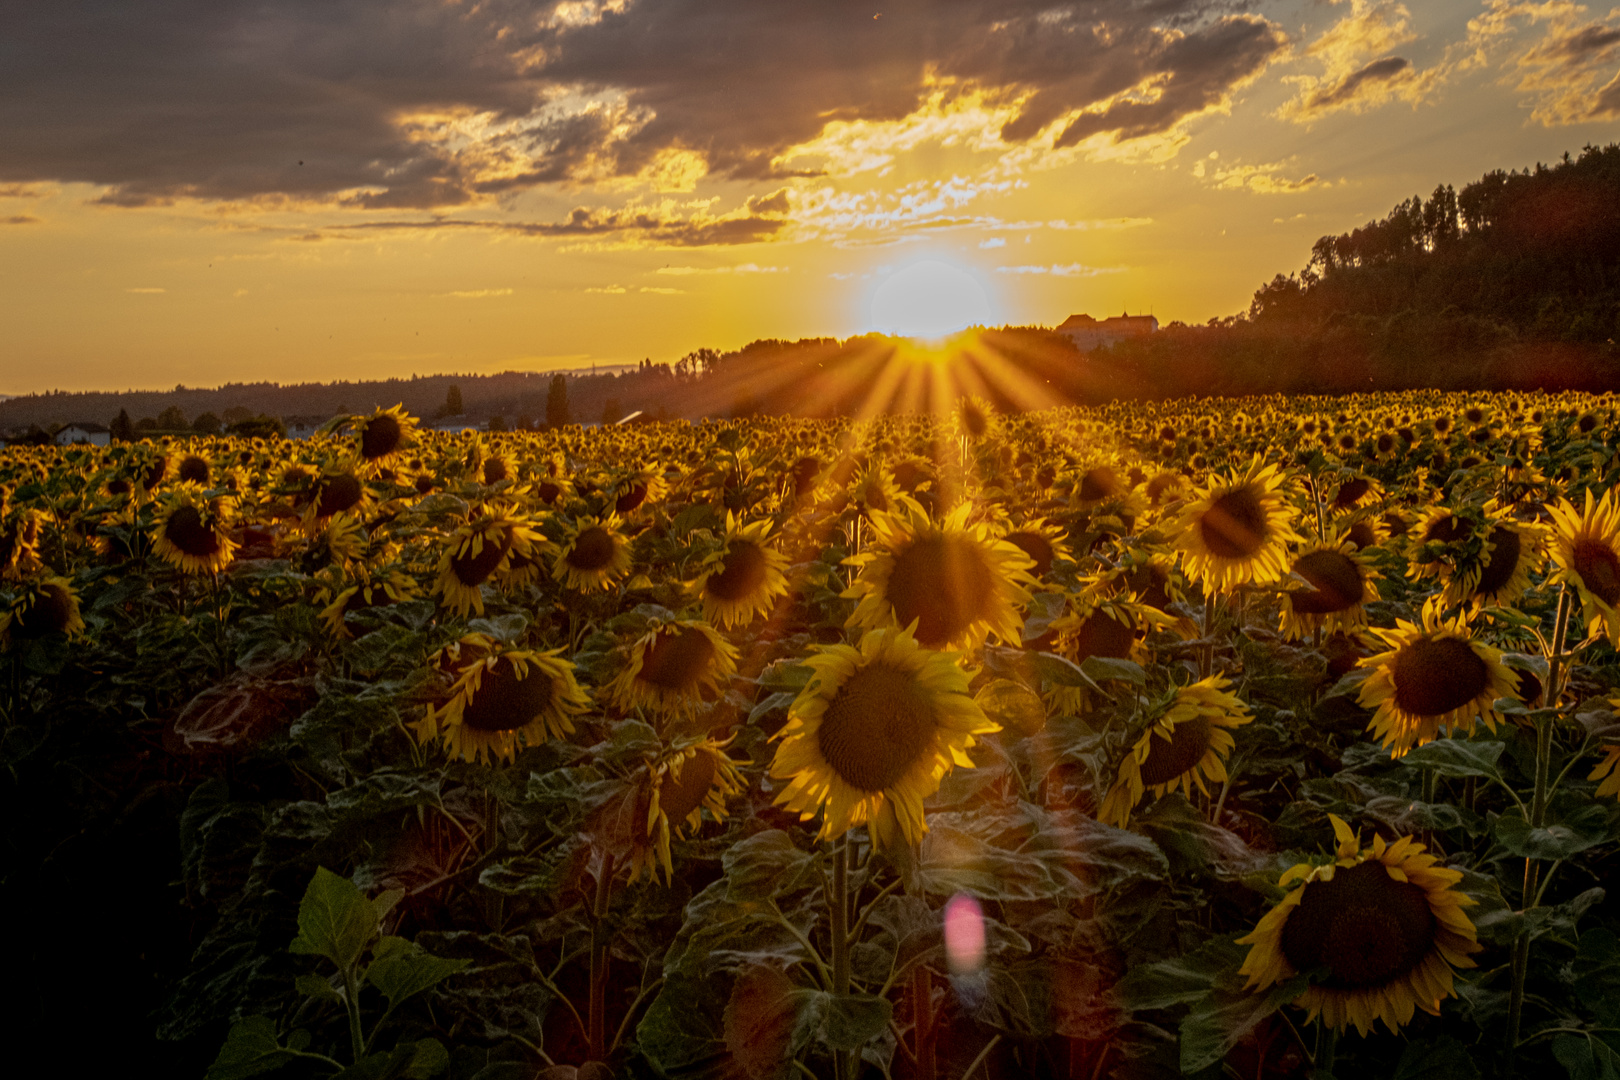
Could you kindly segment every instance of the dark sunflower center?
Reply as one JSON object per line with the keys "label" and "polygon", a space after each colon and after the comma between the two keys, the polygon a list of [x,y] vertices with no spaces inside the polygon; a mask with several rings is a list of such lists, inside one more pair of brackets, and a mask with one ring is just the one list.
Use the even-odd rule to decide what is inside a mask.
{"label": "dark sunflower center", "polygon": [[1087,501],[1096,501],[1112,497],[1120,492],[1122,486],[1113,470],[1105,466],[1100,466],[1087,471],[1081,478],[1079,492],[1081,499]]}
{"label": "dark sunflower center", "polygon": [[994,594],[994,573],[977,547],[967,541],[947,536],[922,536],[897,553],[886,591],[901,627],[918,620],[916,640],[929,648],[940,648],[988,613]]}
{"label": "dark sunflower center", "polygon": [[208,461],[196,455],[189,455],[180,462],[177,475],[183,481],[205,484],[209,481],[211,470]]}
{"label": "dark sunflower center", "polygon": [[809,492],[814,486],[821,469],[821,462],[813,457],[804,457],[795,462],[790,471],[793,479],[795,495],[801,497]]}
{"label": "dark sunflower center", "polygon": [[1186,773],[1199,763],[1209,750],[1213,726],[1207,717],[1196,716],[1177,725],[1167,741],[1155,735],[1151,740],[1149,757],[1140,765],[1140,776],[1145,787],[1169,783]]}
{"label": "dark sunflower center", "polygon": [[1257,491],[1249,484],[1222,494],[1201,517],[1198,524],[1202,540],[1212,553],[1221,558],[1238,559],[1251,557],[1261,549],[1267,536],[1267,517]]}
{"label": "dark sunflower center", "polygon": [[1369,547],[1376,543],[1376,532],[1366,520],[1355,522],[1347,533],[1347,539],[1359,549]]}
{"label": "dark sunflower center", "polygon": [[390,455],[398,449],[402,440],[402,428],[397,418],[388,414],[381,414],[374,417],[366,423],[361,441],[361,456],[367,460],[373,460]]}
{"label": "dark sunflower center", "polygon": [[868,482],[862,497],[868,508],[881,512],[887,512],[889,505],[880,484],[874,480]]}
{"label": "dark sunflower center", "polygon": [[1051,568],[1055,555],[1054,549],[1048,540],[1037,532],[1023,531],[1007,535],[1005,539],[1026,554],[1034,563],[1034,572],[1038,575],[1045,575]]}
{"label": "dark sunflower center", "polygon": [[36,594],[33,604],[24,612],[19,612],[12,621],[11,632],[20,638],[33,640],[66,630],[73,615],[72,599],[67,590],[59,585],[47,585]]}
{"label": "dark sunflower center", "polygon": [[1466,539],[1473,534],[1473,526],[1465,519],[1449,514],[1434,520],[1425,530],[1422,537],[1424,543],[1432,542],[1451,543]]}
{"label": "dark sunflower center", "polygon": [[840,778],[861,791],[878,792],[894,786],[929,749],[937,725],[934,707],[912,673],[882,664],[871,664],[857,671],[840,688],[827,707],[818,731],[818,745],[824,759]]}
{"label": "dark sunflower center", "polygon": [[756,545],[748,541],[734,540],[728,547],[721,571],[710,576],[705,583],[705,590],[722,601],[737,602],[754,595],[764,584],[767,578],[768,564],[765,553]]}
{"label": "dark sunflower center", "polygon": [[648,486],[644,483],[638,481],[633,484],[616,499],[615,506],[618,513],[623,514],[631,512],[640,506],[646,500],[648,493]]}
{"label": "dark sunflower center", "polygon": [[1340,486],[1333,503],[1334,509],[1347,509],[1353,506],[1369,492],[1371,486],[1365,478],[1355,478]]}
{"label": "dark sunflower center", "polygon": [[147,468],[142,477],[143,486],[149,489],[154,488],[165,476],[168,463],[166,458],[160,458]]}
{"label": "dark sunflower center", "polygon": [[1517,672],[1516,687],[1516,696],[1527,705],[1532,705],[1540,699],[1543,689],[1543,684],[1537,675],[1530,671],[1521,670]]}
{"label": "dark sunflower center", "polygon": [[716,761],[710,753],[701,751],[683,762],[678,780],[672,773],[665,776],[659,790],[660,807],[672,825],[679,823],[702,804],[712,785],[717,769]]}
{"label": "dark sunflower center", "polygon": [[129,494],[132,486],[128,480],[120,478],[109,482],[107,488],[109,494],[117,496]]}
{"label": "dark sunflower center", "polygon": [[1434,946],[1435,920],[1423,887],[1391,878],[1381,862],[1371,860],[1349,868],[1337,868],[1331,881],[1313,881],[1306,885],[1300,903],[1283,925],[1281,951],[1296,971],[1307,972],[1326,967],[1330,973],[1322,985],[1335,990],[1365,990],[1381,987],[1417,968]]}
{"label": "dark sunflower center", "polygon": [[1492,595],[1504,588],[1512,577],[1518,565],[1522,547],[1519,534],[1506,526],[1499,525],[1494,528],[1489,537],[1493,549],[1475,590],[1476,595]]}
{"label": "dark sunflower center", "polygon": [[693,684],[707,672],[716,654],[715,646],[707,636],[699,630],[689,627],[680,627],[672,633],[659,633],[644,656],[639,677],[642,681],[665,690],[679,690]]}
{"label": "dark sunflower center", "polygon": [[962,407],[960,415],[964,428],[971,434],[976,437],[982,436],[988,427],[988,419],[984,412],[969,402]]}
{"label": "dark sunflower center", "polygon": [[1134,630],[1101,611],[1094,613],[1082,622],[1075,638],[1076,659],[1081,661],[1092,656],[1116,658],[1127,658],[1134,640]]}
{"label": "dark sunflower center", "polygon": [[359,480],[353,474],[340,474],[326,478],[322,484],[317,509],[317,515],[324,517],[349,510],[359,502],[363,494],[363,489]]}
{"label": "dark sunflower center", "polygon": [[1443,715],[1468,703],[1485,691],[1489,683],[1489,669],[1485,660],[1478,656],[1467,642],[1457,638],[1435,638],[1421,637],[1397,651],[1392,667],[1395,703],[1403,711],[1411,716],[1430,717]]}
{"label": "dark sunflower center", "polygon": [[490,458],[483,462],[482,471],[484,483],[490,485],[496,484],[507,478],[509,474],[506,464],[499,458]]}
{"label": "dark sunflower center", "polygon": [[201,558],[206,558],[215,554],[220,548],[219,540],[213,529],[204,522],[201,514],[194,506],[184,505],[175,510],[169,517],[164,526],[164,535],[167,540],[186,555]]}
{"label": "dark sunflower center", "polygon": [[463,712],[462,722],[471,729],[484,732],[510,731],[524,726],[553,704],[554,687],[551,679],[537,669],[531,668],[526,678],[520,679],[510,661],[502,660],[494,668],[483,673],[478,690]]}
{"label": "dark sunflower center", "polygon": [[1143,603],[1159,609],[1166,609],[1171,602],[1167,589],[1169,582],[1168,573],[1161,567],[1151,564],[1143,564],[1134,569],[1126,579],[1129,588],[1140,595]]}
{"label": "dark sunflower center", "polygon": [[1299,614],[1326,614],[1345,611],[1364,599],[1364,587],[1360,570],[1353,560],[1341,553],[1332,551],[1315,551],[1302,556],[1294,565],[1294,571],[1312,585],[1312,589],[1291,594],[1290,599],[1293,611]]}
{"label": "dark sunflower center", "polygon": [[546,480],[540,484],[537,490],[538,497],[548,505],[554,503],[561,493],[561,486]]}
{"label": "dark sunflower center", "polygon": [[462,584],[469,587],[477,587],[486,581],[494,572],[511,545],[510,536],[503,536],[494,543],[487,535],[477,554],[465,554],[451,557],[450,569]]}
{"label": "dark sunflower center", "polygon": [[578,534],[573,547],[567,557],[568,564],[577,570],[589,572],[602,570],[612,563],[616,545],[607,530],[599,526],[592,526]]}
{"label": "dark sunflower center", "polygon": [[1620,557],[1609,544],[1590,538],[1583,538],[1574,545],[1572,562],[1575,570],[1590,593],[1612,607],[1620,600]]}
{"label": "dark sunflower center", "polygon": [[422,495],[426,495],[432,492],[434,484],[432,477],[422,475],[417,477],[414,483],[415,490]]}

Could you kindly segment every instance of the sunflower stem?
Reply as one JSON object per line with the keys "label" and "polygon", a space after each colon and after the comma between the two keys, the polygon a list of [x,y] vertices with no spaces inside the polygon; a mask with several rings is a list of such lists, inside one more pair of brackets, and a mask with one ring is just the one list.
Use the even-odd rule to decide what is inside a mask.
{"label": "sunflower stem", "polygon": [[1337,1028],[1324,1023],[1319,1029],[1316,1053],[1314,1057],[1313,1080],[1333,1080],[1336,1054],[1336,1048],[1338,1033]]}
{"label": "sunflower stem", "polygon": [[[848,881],[848,833],[836,845],[833,854],[833,877],[831,891],[828,897],[832,956],[832,993],[838,997],[849,994],[851,973],[849,932]],[[842,1052],[834,1052],[835,1076],[841,1080],[854,1077],[856,1057]]]}
{"label": "sunflower stem", "polygon": [[933,1024],[932,985],[930,972],[925,964],[918,964],[912,973],[912,997],[915,1026],[914,1038],[917,1080],[936,1080],[935,1044]]}
{"label": "sunflower stem", "polygon": [[605,1004],[608,970],[606,919],[610,904],[612,880],[615,868],[615,855],[610,852],[603,855],[603,863],[597,878],[594,902],[590,957],[590,969],[588,1039],[592,1061],[603,1061],[605,1054]]}

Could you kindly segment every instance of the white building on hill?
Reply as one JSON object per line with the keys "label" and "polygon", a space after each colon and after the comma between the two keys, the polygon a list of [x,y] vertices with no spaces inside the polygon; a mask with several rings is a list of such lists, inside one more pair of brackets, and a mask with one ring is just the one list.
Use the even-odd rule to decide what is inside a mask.
{"label": "white building on hill", "polygon": [[1056,332],[1070,338],[1079,350],[1083,352],[1110,345],[1122,340],[1145,337],[1157,331],[1160,326],[1154,316],[1131,316],[1127,314],[1106,318],[1100,321],[1084,313],[1071,315],[1056,328]]}

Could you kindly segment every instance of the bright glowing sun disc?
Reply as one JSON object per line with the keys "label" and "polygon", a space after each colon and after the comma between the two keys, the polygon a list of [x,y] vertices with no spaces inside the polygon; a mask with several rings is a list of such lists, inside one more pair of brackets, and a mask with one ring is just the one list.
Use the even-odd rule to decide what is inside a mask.
{"label": "bright glowing sun disc", "polygon": [[885,333],[926,338],[936,338],[976,325],[989,325],[992,319],[990,302],[983,288],[973,275],[959,267],[935,260],[924,260],[907,265],[881,281],[871,296],[872,328]]}

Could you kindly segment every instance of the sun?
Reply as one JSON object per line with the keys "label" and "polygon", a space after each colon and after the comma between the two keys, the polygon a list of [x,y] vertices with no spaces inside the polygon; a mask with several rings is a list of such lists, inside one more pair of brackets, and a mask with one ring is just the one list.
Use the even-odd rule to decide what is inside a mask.
{"label": "sun", "polygon": [[975,325],[989,325],[993,320],[990,300],[983,286],[973,274],[959,266],[933,259],[912,262],[880,280],[871,296],[871,327],[879,332],[925,338],[938,338]]}

